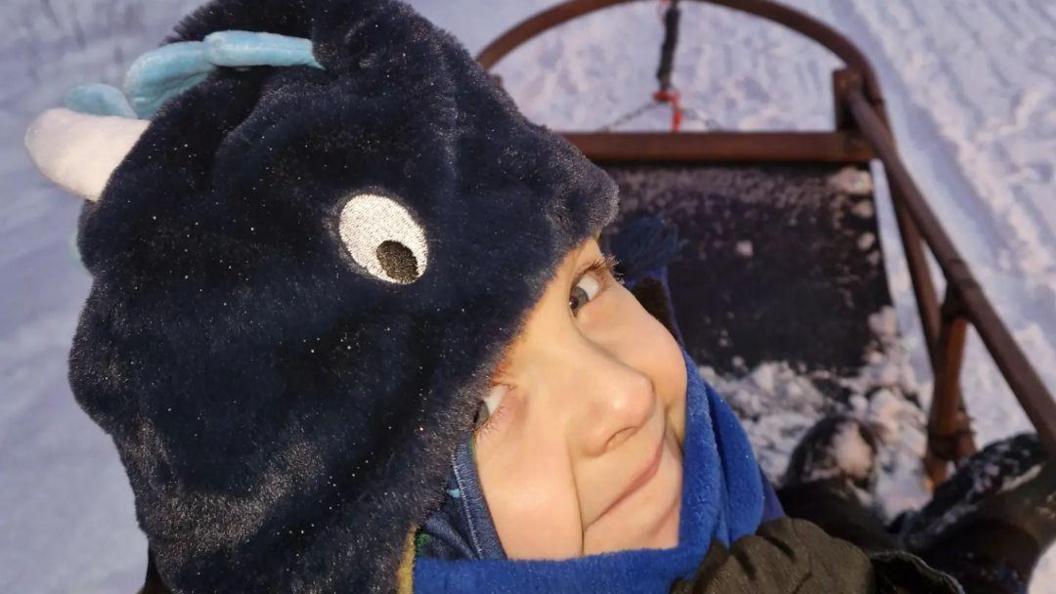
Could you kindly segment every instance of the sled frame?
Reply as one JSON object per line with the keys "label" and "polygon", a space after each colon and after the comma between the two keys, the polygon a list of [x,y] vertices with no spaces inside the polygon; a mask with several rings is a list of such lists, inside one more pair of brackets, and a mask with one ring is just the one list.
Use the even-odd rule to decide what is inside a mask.
{"label": "sled frame", "polygon": [[[752,132],[630,132],[566,133],[562,135],[598,164],[666,162],[788,163],[805,162],[868,165],[874,158],[883,163],[934,378],[932,401],[929,413],[925,469],[934,487],[946,478],[950,465],[977,451],[960,387],[960,374],[968,325],[974,328],[1049,453],[1056,455],[1056,402],[990,302],[966,261],[962,258],[899,155],[876,74],[866,56],[843,34],[802,12],[769,0],[692,0],[744,12],[789,28],[822,45],[845,63],[833,72],[834,130],[813,132],[770,131]],[[477,59],[487,70],[526,41],[568,21],[606,8],[641,0],[568,0],[514,25],[479,52]],[[945,280],[946,291],[940,302],[926,253],[932,254]]]}

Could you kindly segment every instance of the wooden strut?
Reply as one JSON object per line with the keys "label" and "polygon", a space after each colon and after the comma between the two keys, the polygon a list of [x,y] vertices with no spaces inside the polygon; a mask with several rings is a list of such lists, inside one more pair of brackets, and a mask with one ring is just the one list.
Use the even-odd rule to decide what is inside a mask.
{"label": "wooden strut", "polygon": [[963,459],[975,453],[976,449],[968,415],[965,411],[959,388],[959,381],[963,360],[968,321],[964,316],[964,305],[956,287],[950,286],[947,290],[941,313],[941,323],[937,345],[938,358],[934,376],[934,390],[929,417],[927,449],[924,460],[925,469],[934,486],[945,480],[950,462]]}
{"label": "wooden strut", "polygon": [[[967,324],[962,314],[963,305],[956,290],[948,291],[941,312],[937,299],[937,293],[925,252],[927,245],[905,205],[905,195],[901,186],[887,173],[889,190],[909,271],[933,378],[933,395],[928,424],[928,439],[923,464],[931,485],[935,486],[945,480],[949,464],[967,457],[977,451],[969,417],[960,390],[959,373],[962,363]],[[856,130],[857,126],[850,104],[851,92],[861,88],[861,76],[855,71],[845,68],[833,72],[833,88],[836,128],[843,130]],[[873,106],[889,132],[890,123],[882,106]]]}
{"label": "wooden strut", "polygon": [[676,135],[668,132],[564,133],[563,136],[594,161],[610,163],[623,162],[785,162],[868,163],[875,155],[859,133],[847,131],[829,132],[681,132]]}

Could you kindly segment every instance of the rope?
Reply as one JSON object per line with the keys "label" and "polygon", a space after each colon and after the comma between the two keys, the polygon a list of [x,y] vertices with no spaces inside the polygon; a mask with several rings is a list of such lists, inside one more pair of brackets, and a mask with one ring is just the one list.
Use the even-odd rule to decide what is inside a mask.
{"label": "rope", "polygon": [[651,99],[650,100],[627,113],[618,117],[610,123],[598,129],[603,132],[609,132],[622,125],[634,119],[658,105],[655,100]]}
{"label": "rope", "polygon": [[721,127],[720,123],[716,120],[710,117],[700,113],[695,109],[688,107],[682,107],[681,110],[684,117],[688,120],[696,121],[701,123],[704,129],[709,130],[719,130]]}
{"label": "rope", "polygon": [[663,17],[665,33],[661,48],[660,62],[656,74],[659,84],[659,92],[669,91],[672,87],[671,78],[674,62],[674,54],[678,41],[678,35],[681,11],[678,7],[678,0],[669,0]]}
{"label": "rope", "polygon": [[653,96],[655,101],[670,104],[672,109],[671,128],[673,132],[677,132],[681,126],[682,116],[679,91],[673,87],[671,80],[674,62],[674,55],[678,40],[678,35],[681,11],[678,6],[678,0],[669,0],[666,10],[663,17],[665,31],[661,49],[660,62],[656,74],[660,89]]}
{"label": "rope", "polygon": [[660,59],[656,74],[660,89],[652,94],[652,100],[620,116],[610,123],[600,128],[600,131],[608,132],[638,117],[658,105],[667,104],[671,106],[671,131],[678,132],[684,119],[689,119],[702,123],[705,129],[716,129],[720,126],[716,121],[693,110],[682,106],[680,93],[672,82],[675,51],[677,47],[681,12],[678,6],[679,0],[661,0],[657,8],[664,11],[660,17],[664,25],[664,38],[661,46]]}

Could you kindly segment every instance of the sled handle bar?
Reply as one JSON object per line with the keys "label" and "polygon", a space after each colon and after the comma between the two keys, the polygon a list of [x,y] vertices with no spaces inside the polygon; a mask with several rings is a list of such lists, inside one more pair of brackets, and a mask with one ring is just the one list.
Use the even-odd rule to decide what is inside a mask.
{"label": "sled handle bar", "polygon": [[[871,65],[862,52],[846,37],[834,29],[802,12],[768,0],[693,0],[702,3],[718,5],[757,16],[783,25],[815,41],[829,50],[843,61],[847,66],[861,74],[865,83],[866,95],[872,102],[883,102],[878,79]],[[570,0],[534,15],[511,28],[490,43],[477,54],[477,61],[486,69],[490,69],[499,61],[517,47],[534,37],[552,28],[587,14],[610,7],[641,0]]]}

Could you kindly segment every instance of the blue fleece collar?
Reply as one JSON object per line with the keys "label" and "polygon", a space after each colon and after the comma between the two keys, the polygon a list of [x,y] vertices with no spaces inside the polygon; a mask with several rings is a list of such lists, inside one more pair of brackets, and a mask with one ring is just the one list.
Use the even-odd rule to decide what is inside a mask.
{"label": "blue fleece collar", "polygon": [[[442,552],[441,558],[419,555],[414,566],[414,591],[419,594],[463,592],[534,592],[550,594],[554,592],[668,592],[674,580],[691,576],[705,555],[713,538],[727,544],[742,536],[754,533],[764,517],[774,515],[766,509],[768,491],[745,433],[730,408],[699,375],[695,363],[683,349],[687,371],[686,426],[683,487],[678,546],[671,549],[643,549],[593,555],[562,561],[545,560],[531,561],[505,559],[480,489],[468,444],[456,452],[454,469],[443,509],[427,521],[423,531],[444,546],[432,548]],[[467,452],[470,469],[465,466]]]}

